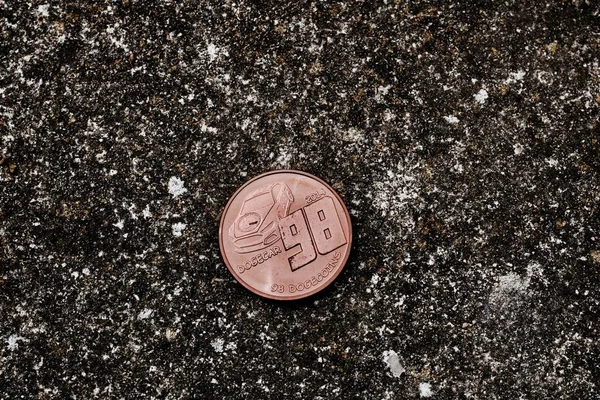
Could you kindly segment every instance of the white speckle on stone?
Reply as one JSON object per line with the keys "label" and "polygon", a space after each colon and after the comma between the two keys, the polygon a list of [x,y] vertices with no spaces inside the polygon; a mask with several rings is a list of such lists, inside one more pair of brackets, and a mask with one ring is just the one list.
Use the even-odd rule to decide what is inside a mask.
{"label": "white speckle on stone", "polygon": [[524,76],[525,76],[525,72],[521,70],[520,70],[515,73],[512,73],[511,75],[516,81],[520,81],[523,80]]}
{"label": "white speckle on stone", "polygon": [[128,210],[133,220],[137,220],[138,219],[138,215],[135,213],[136,205],[132,203],[128,208],[125,203],[123,203],[123,207],[127,207],[127,211]]}
{"label": "white speckle on stone", "polygon": [[141,320],[149,318],[149,317],[153,314],[154,310],[146,308],[145,307],[138,315],[138,319]]}
{"label": "white speckle on stone", "polygon": [[[2,136],[2,140],[4,143],[11,142],[15,140],[14,136],[13,136],[9,134],[8,135]],[[3,150],[6,151],[8,150]]]}
{"label": "white speckle on stone", "polygon": [[211,384],[218,384],[218,381],[214,378],[211,379]]}
{"label": "white speckle on stone", "polygon": [[214,44],[213,43],[209,43],[207,47],[207,53],[209,56],[211,61],[215,60],[217,58],[220,49]]}
{"label": "white speckle on stone", "polygon": [[184,229],[185,231],[186,225],[186,224],[178,222],[172,225],[172,232],[174,236],[178,237],[182,236]]}
{"label": "white speckle on stone", "polygon": [[448,115],[450,116],[445,116],[444,118],[446,121],[447,122],[451,124],[457,124],[459,123],[459,119],[453,115]]}
{"label": "white speckle on stone", "polygon": [[178,330],[171,328],[167,328],[165,334],[166,339],[171,342],[172,341],[174,341],[178,333]]}
{"label": "white speckle on stone", "polygon": [[34,370],[39,371],[42,366],[43,366],[44,362],[44,358],[42,356],[40,360],[35,366],[34,364],[33,368]]}
{"label": "white speckle on stone", "polygon": [[168,190],[169,192],[174,198],[179,196],[187,192],[187,190],[184,186],[184,181],[174,176],[169,179],[168,186]]}
{"label": "white speckle on stone", "polygon": [[425,382],[421,382],[419,385],[419,393],[420,397],[427,398],[431,397],[433,394],[432,387],[430,383]]}
{"label": "white speckle on stone", "polygon": [[100,153],[96,154],[96,158],[98,162],[103,163],[105,162],[105,157],[107,153],[105,150]]}
{"label": "white speckle on stone", "polygon": [[393,305],[399,308],[403,306],[406,298],[406,296],[404,295]]}
{"label": "white speckle on stone", "polygon": [[237,348],[237,344],[232,342],[231,342],[229,343],[225,346],[226,351],[227,350],[235,351]]}
{"label": "white speckle on stone", "polygon": [[49,17],[49,9],[50,5],[49,4],[39,5],[36,12],[39,17]]}
{"label": "white speckle on stone", "polygon": [[152,213],[151,213],[149,208],[149,204],[148,203],[144,209],[143,208],[142,214],[145,219],[150,218],[152,217]]}
{"label": "white speckle on stone", "polygon": [[112,225],[116,227],[117,227],[117,228],[122,230],[124,227],[124,220],[120,220],[116,223]]}
{"label": "white speckle on stone", "polygon": [[405,371],[405,369],[400,363],[399,357],[397,353],[393,350],[383,351],[383,360],[387,365],[390,371],[395,378],[399,378]]}
{"label": "white speckle on stone", "polygon": [[384,99],[382,98],[387,95],[392,86],[390,85],[386,85],[388,86],[380,86],[378,87],[376,92],[375,99],[376,101],[380,102]]}
{"label": "white speckle on stone", "polygon": [[217,338],[211,342],[211,344],[215,351],[219,353],[223,352],[224,348],[224,340],[220,338]]}
{"label": "white speckle on stone", "polygon": [[419,196],[421,182],[417,177],[422,166],[419,161],[410,156],[399,162],[396,168],[386,171],[382,171],[381,176],[373,182],[373,186],[371,190],[373,198],[372,202],[375,208],[378,209],[382,217],[393,217],[395,222],[395,229],[386,237],[390,242],[399,240],[398,235],[403,235],[410,231],[414,226],[414,221],[413,210],[411,206]]}
{"label": "white speckle on stone", "polygon": [[518,143],[513,145],[515,155],[519,155],[523,153],[524,147],[520,144]]}
{"label": "white speckle on stone", "polygon": [[486,90],[485,89],[481,89],[478,93],[474,95],[475,100],[481,104],[482,105],[485,103],[488,97],[488,94]]}
{"label": "white speckle on stone", "polygon": [[371,278],[371,282],[373,285],[377,285],[377,284],[380,280],[380,279],[379,275],[375,273]]}
{"label": "white speckle on stone", "polygon": [[342,132],[342,139],[345,141],[354,143],[358,143],[364,140],[364,132],[360,130],[353,127],[346,131]]}
{"label": "white speckle on stone", "polygon": [[514,273],[509,273],[509,274],[498,277],[498,285],[493,290],[490,295],[490,302],[497,305],[501,305],[506,304],[526,294],[530,280],[530,276],[522,277]]}
{"label": "white speckle on stone", "polygon": [[203,122],[200,126],[200,129],[202,133],[216,133],[218,132],[217,128],[209,126],[204,123]]}
{"label": "white speckle on stone", "polygon": [[519,70],[519,71],[511,73],[507,79],[505,79],[504,83],[507,84],[513,83],[515,82],[522,81],[525,76],[525,72],[523,70]]}
{"label": "white speckle on stone", "polygon": [[377,91],[383,95],[387,95],[389,91],[389,89],[393,86],[391,85],[388,85],[384,86],[380,86]]}
{"label": "white speckle on stone", "polygon": [[276,164],[281,167],[287,169],[291,167],[291,164],[292,154],[289,148],[285,147],[286,148],[280,148],[279,151],[279,155],[276,160]]}
{"label": "white speckle on stone", "polygon": [[16,334],[12,334],[8,339],[7,342],[8,344],[7,349],[10,351],[14,351],[18,349],[19,345],[18,341],[28,342],[28,340],[23,337]]}

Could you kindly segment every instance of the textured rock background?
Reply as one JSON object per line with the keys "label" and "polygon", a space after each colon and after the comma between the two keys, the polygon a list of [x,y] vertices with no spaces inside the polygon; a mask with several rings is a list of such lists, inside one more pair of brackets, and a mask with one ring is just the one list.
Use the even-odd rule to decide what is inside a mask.
{"label": "textured rock background", "polygon": [[[600,6],[594,1],[431,2],[427,1],[320,2],[240,1],[206,2],[76,1],[28,2],[0,0],[0,398],[342,398],[403,399],[425,397],[455,399],[600,398],[599,290],[600,265]],[[355,238],[350,262],[334,286],[314,298],[292,304],[261,300],[238,285],[220,260],[217,235],[220,213],[231,193],[250,177],[275,168],[298,168],[318,175],[338,189],[352,213]]]}

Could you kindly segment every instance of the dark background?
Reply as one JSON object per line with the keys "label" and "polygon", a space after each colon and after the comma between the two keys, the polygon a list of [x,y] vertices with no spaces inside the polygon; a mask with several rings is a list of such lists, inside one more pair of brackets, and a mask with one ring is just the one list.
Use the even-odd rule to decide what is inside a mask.
{"label": "dark background", "polygon": [[[370,2],[300,1],[146,2],[129,0],[108,2],[64,1],[34,2],[0,0],[0,398],[107,398],[322,398],[411,399],[430,394],[436,399],[599,399],[600,215],[600,7],[596,1],[374,1]],[[220,213],[234,190],[256,174],[279,168],[301,169],[321,177],[338,191],[351,211],[354,232],[353,253],[337,282],[313,298],[291,304],[263,300],[238,285],[220,259],[217,234]],[[176,196],[168,191],[171,177],[183,180],[186,191]]]}

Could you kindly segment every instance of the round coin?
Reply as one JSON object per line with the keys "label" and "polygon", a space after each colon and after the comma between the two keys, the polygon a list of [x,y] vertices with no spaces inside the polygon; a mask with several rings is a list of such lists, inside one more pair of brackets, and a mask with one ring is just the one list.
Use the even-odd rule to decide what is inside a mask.
{"label": "round coin", "polygon": [[352,239],[352,231],[349,213],[338,194],[325,182],[308,173],[291,170],[280,170],[266,173],[251,179],[235,192],[224,209],[220,222],[219,239],[221,253],[226,265],[236,279],[249,290],[263,297],[281,300],[292,300],[307,297],[327,287],[342,271],[349,255]]}

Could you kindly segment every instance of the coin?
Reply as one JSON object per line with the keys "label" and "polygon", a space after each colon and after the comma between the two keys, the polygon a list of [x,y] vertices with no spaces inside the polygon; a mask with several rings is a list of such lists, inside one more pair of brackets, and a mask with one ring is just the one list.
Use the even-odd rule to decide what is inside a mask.
{"label": "coin", "polygon": [[292,300],[307,297],[327,287],[342,271],[348,258],[352,240],[352,231],[349,213],[340,197],[327,183],[308,173],[291,170],[279,170],[265,173],[250,180],[237,190],[226,205],[221,217],[219,236],[220,250],[226,265],[235,278],[246,288],[263,297],[281,300]]}

